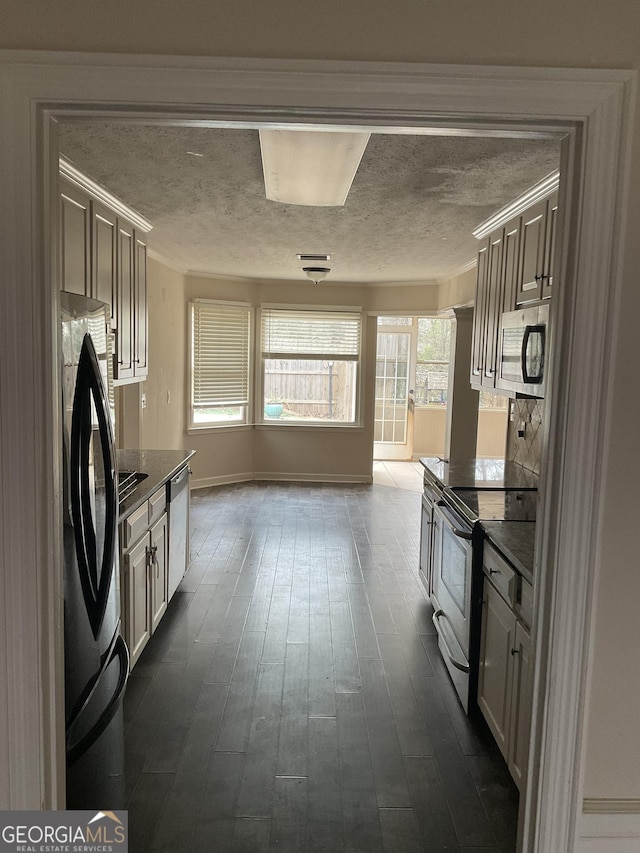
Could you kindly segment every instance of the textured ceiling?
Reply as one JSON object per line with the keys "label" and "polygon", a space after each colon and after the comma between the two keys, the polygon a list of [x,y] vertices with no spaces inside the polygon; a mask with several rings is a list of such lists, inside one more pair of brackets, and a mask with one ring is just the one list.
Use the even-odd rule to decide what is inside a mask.
{"label": "textured ceiling", "polygon": [[60,152],[78,167],[148,219],[155,226],[148,239],[151,248],[183,269],[221,276],[297,280],[303,276],[296,253],[331,253],[331,282],[399,282],[441,278],[475,257],[477,244],[471,229],[558,167],[560,143],[556,140],[372,134],[344,208],[301,207],[266,201],[257,130],[137,125],[120,123],[72,122],[60,126]]}

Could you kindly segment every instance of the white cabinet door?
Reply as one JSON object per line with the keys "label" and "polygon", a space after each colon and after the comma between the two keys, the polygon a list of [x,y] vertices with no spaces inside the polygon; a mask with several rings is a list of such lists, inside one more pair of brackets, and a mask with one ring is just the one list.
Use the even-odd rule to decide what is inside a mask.
{"label": "white cabinet door", "polygon": [[83,193],[67,181],[61,178],[60,183],[60,286],[62,290],[88,296],[91,296],[90,231],[90,201]]}
{"label": "white cabinet door", "polygon": [[147,534],[124,558],[125,566],[125,597],[124,614],[125,636],[130,655],[130,667],[133,667],[149,639],[151,631],[148,571],[148,548],[149,538]]}
{"label": "white cabinet door", "polygon": [[167,517],[166,512],[159,521],[150,530],[150,571],[151,593],[151,632],[155,630],[167,608],[167,561],[168,552]]}
{"label": "white cabinet door", "polygon": [[512,651],[514,647],[515,617],[512,611],[500,595],[490,583],[485,582],[484,586],[481,637],[480,664],[478,690],[478,704],[504,757],[508,760],[512,683]]}
{"label": "white cabinet door", "polygon": [[147,292],[147,245],[141,237],[139,232],[135,231],[134,254],[133,320],[134,328],[134,376],[144,378],[148,372],[148,312],[147,303],[148,299]]}
{"label": "white cabinet door", "polygon": [[472,352],[470,378],[471,385],[475,388],[480,388],[482,381],[484,366],[485,341],[487,322],[486,316],[487,306],[487,281],[489,246],[488,239],[479,250],[477,260],[477,279],[473,323]]}
{"label": "white cabinet door", "polygon": [[523,214],[522,227],[520,269],[515,301],[519,305],[529,302],[539,301],[542,297],[542,285],[544,278],[544,265],[545,243],[547,239],[547,215],[548,201],[544,200],[534,205]]}
{"label": "white cabinet door", "polygon": [[510,729],[510,744],[508,760],[509,769],[519,789],[523,790],[526,780],[530,735],[532,696],[531,640],[529,634],[519,621],[515,628],[513,655],[512,701]]}
{"label": "white cabinet door", "polygon": [[503,277],[504,245],[504,229],[500,229],[489,237],[486,308],[485,320],[486,326],[484,342],[484,366],[481,383],[484,388],[494,388],[496,383],[499,329],[503,303],[504,282]]}
{"label": "white cabinet door", "polygon": [[550,298],[553,291],[553,287],[555,271],[558,206],[558,195],[557,192],[548,199],[547,218],[547,232],[544,267],[542,289],[542,298]]}

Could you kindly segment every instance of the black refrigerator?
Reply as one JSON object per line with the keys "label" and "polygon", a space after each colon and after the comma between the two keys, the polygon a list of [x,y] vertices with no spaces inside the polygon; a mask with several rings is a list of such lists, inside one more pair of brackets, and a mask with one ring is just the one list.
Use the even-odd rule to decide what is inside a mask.
{"label": "black refrigerator", "polygon": [[120,594],[119,590],[117,469],[115,453],[112,342],[109,307],[103,303],[63,291],[61,295],[62,330],[63,456],[65,694],[67,809],[115,810],[124,807],[124,746],[122,702],[129,671],[128,650],[120,632]]}

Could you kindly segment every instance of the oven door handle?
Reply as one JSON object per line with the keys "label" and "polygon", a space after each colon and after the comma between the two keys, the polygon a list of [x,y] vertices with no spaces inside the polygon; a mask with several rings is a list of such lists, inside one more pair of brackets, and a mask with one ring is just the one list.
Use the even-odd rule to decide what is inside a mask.
{"label": "oven door handle", "polygon": [[456,526],[457,521],[448,508],[447,504],[443,501],[437,501],[436,505],[439,509],[441,514],[454,535],[465,540],[472,540],[472,535],[470,532],[463,530]]}
{"label": "oven door handle", "polygon": [[[442,608],[433,613],[432,620],[437,633],[446,651],[447,656],[453,666],[464,673],[469,673],[469,664],[464,658],[464,654],[456,639],[446,625],[446,621],[440,624],[441,617],[447,618]],[[462,660],[455,656],[451,649],[451,645],[457,646],[461,654],[459,656]]]}

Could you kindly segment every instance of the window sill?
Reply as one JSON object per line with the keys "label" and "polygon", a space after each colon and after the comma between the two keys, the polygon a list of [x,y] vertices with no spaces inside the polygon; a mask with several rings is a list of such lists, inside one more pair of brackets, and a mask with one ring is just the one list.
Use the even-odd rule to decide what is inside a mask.
{"label": "window sill", "polygon": [[286,429],[313,430],[317,431],[354,430],[364,430],[363,424],[345,424],[299,423],[287,422],[283,421],[281,422],[263,422],[254,425],[258,429],[274,429],[279,430]]}
{"label": "window sill", "polygon": [[199,426],[191,426],[186,431],[188,435],[196,435],[206,433],[214,433],[222,431],[226,432],[231,431],[243,431],[252,430],[253,424],[237,423],[232,424],[217,424],[219,425],[210,424]]}
{"label": "window sill", "polygon": [[255,429],[262,430],[295,430],[329,432],[337,430],[354,431],[362,431],[366,428],[361,424],[323,424],[317,423],[313,424],[289,423],[282,422],[278,423],[272,423],[243,424],[225,425],[217,425],[219,426],[208,425],[200,427],[191,427],[186,430],[187,435],[210,434],[214,434],[218,432],[243,431],[247,431]]}

